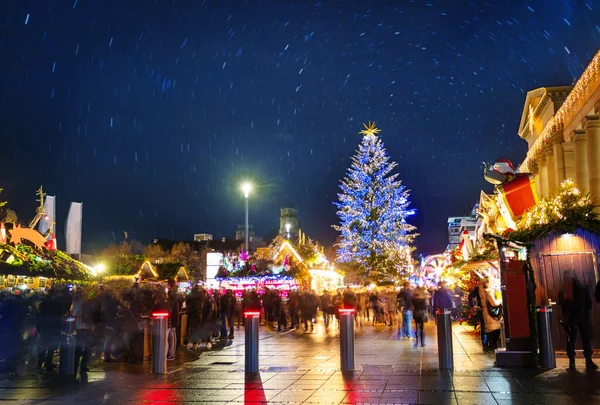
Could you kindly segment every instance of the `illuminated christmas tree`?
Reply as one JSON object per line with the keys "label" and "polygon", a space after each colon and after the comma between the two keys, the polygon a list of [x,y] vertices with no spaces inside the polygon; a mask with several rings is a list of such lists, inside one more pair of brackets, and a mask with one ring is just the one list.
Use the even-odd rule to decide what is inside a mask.
{"label": "illuminated christmas tree", "polygon": [[357,152],[352,159],[352,164],[346,176],[340,183],[341,192],[338,196],[339,202],[335,203],[340,224],[333,227],[342,234],[337,250],[338,262],[355,262],[361,265],[364,275],[376,275],[377,280],[388,276],[398,276],[402,270],[406,268],[412,250],[411,245],[416,235],[416,228],[407,222],[407,218],[415,213],[409,207],[409,192],[393,172],[397,165],[387,155],[382,140],[376,135],[381,131],[375,127],[375,123],[368,123],[361,132],[364,136]]}

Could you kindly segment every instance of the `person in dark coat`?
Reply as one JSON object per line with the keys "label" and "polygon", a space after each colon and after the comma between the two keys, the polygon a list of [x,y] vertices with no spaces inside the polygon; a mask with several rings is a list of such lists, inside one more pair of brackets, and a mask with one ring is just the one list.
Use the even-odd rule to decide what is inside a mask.
{"label": "person in dark coat", "polygon": [[[221,296],[220,301],[220,319],[221,323],[220,330],[220,338],[225,340],[228,336],[232,340],[234,336],[234,319],[236,307],[236,299],[233,293],[233,290],[228,289],[225,294]],[[229,325],[229,335],[227,335],[227,328]]]}
{"label": "person in dark coat", "polygon": [[591,317],[592,301],[590,293],[587,287],[581,283],[573,270],[567,270],[564,274],[564,283],[559,294],[559,304],[562,310],[563,324],[568,336],[567,341],[567,354],[569,358],[569,369],[575,369],[575,345],[578,331],[582,341],[583,351],[586,361],[586,368],[595,370],[599,367],[592,361],[591,334]]}
{"label": "person in dark coat", "polygon": [[442,281],[438,284],[439,288],[435,291],[434,296],[434,311],[436,314],[438,310],[445,310],[447,309],[452,310],[455,306],[454,300],[450,291],[447,287],[446,282]]}
{"label": "person in dark coat", "polygon": [[188,334],[190,343],[195,346],[201,341],[198,337],[198,332],[201,325],[202,313],[202,294],[199,286],[194,286],[189,294],[186,299],[186,305],[188,316]]}
{"label": "person in dark coat", "polygon": [[301,295],[300,303],[300,307],[304,324],[304,330],[308,332],[308,322],[310,321],[311,326],[310,327],[311,333],[314,329],[314,323],[313,321],[316,316],[318,305],[318,299],[313,291],[309,291]]}
{"label": "person in dark coat", "polygon": [[168,283],[169,285],[169,290],[167,300],[167,309],[169,313],[169,322],[168,345],[168,350],[167,359],[171,360],[175,359],[175,353],[177,341],[177,329],[180,323],[180,300],[178,294],[178,288],[174,280],[170,279]]}
{"label": "person in dark coat", "polygon": [[422,287],[417,287],[411,295],[410,305],[413,313],[413,317],[415,325],[415,339],[414,346],[417,347],[420,339],[421,346],[425,347],[424,338],[424,324],[428,319],[428,308],[429,304],[426,290]]}

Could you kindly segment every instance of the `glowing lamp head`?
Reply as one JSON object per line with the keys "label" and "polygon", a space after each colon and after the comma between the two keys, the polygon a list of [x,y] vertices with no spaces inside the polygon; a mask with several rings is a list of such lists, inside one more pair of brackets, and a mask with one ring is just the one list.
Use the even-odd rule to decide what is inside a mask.
{"label": "glowing lamp head", "polygon": [[101,273],[105,271],[106,270],[106,266],[104,264],[100,263],[95,266],[95,269],[97,273]]}
{"label": "glowing lamp head", "polygon": [[285,224],[286,232],[289,233],[290,231],[291,225],[288,223]]}
{"label": "glowing lamp head", "polygon": [[247,198],[249,197],[249,194],[252,188],[252,185],[248,182],[242,184],[242,190],[244,194],[244,197]]}

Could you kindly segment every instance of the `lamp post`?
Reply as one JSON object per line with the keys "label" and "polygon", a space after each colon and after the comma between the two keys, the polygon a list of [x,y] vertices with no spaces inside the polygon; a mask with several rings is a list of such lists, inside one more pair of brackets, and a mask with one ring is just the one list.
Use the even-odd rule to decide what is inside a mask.
{"label": "lamp post", "polygon": [[245,202],[245,245],[244,245],[246,253],[247,254],[249,250],[249,194],[253,186],[249,183],[244,183],[242,186],[242,190],[244,194]]}

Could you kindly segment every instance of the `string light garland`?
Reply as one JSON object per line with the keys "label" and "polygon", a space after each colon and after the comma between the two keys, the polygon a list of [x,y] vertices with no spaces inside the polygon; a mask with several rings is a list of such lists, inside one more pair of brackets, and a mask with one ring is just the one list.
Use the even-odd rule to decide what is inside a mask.
{"label": "string light garland", "polygon": [[546,197],[524,214],[518,224],[518,229],[507,236],[511,239],[527,242],[536,239],[554,231],[572,231],[579,227],[595,231],[600,230],[600,222],[597,215],[594,211],[595,206],[590,194],[583,194],[576,186],[572,179],[567,179],[561,183],[557,194]]}
{"label": "string light garland", "polygon": [[519,167],[519,171],[525,173],[536,173],[538,168],[538,161],[555,143],[560,142],[564,129],[575,117],[592,95],[600,86],[600,50],[594,57],[573,88],[564,102],[554,116],[550,119],[534,144],[529,150],[526,158]]}

